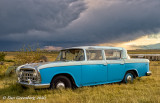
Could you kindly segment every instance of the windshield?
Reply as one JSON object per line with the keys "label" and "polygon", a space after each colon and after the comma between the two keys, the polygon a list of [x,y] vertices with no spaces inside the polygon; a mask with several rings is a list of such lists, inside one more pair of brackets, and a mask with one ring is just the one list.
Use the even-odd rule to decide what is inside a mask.
{"label": "windshield", "polygon": [[61,50],[60,54],[59,55],[56,60],[57,61],[83,61],[85,59],[84,56],[84,51],[81,49],[67,49],[65,50]]}

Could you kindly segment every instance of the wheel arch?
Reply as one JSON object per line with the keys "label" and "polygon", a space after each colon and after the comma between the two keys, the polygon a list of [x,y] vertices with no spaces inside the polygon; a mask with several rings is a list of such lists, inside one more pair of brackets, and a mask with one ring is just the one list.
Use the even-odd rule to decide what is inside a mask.
{"label": "wheel arch", "polygon": [[55,75],[54,75],[50,83],[51,83],[53,79],[59,76],[65,76],[66,77],[71,81],[72,85],[77,87],[77,85],[74,78],[71,74],[67,73],[60,73]]}
{"label": "wheel arch", "polygon": [[138,71],[135,69],[130,69],[132,70],[127,70],[125,74],[129,72],[133,72],[137,78],[139,76]]}

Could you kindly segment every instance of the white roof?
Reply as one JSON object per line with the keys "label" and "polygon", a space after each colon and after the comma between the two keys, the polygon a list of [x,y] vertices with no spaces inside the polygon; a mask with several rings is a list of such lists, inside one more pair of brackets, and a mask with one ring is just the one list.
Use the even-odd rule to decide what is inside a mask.
{"label": "white roof", "polygon": [[122,50],[124,49],[120,47],[116,47],[102,46],[80,46],[78,47],[65,48],[68,49],[115,49]]}
{"label": "white roof", "polygon": [[[122,53],[122,58],[126,59],[129,58],[128,53],[127,55],[127,50],[121,47],[116,47],[102,46],[80,46],[78,47],[65,48],[68,49],[99,49],[103,50],[108,49],[116,49],[124,51]],[[63,50],[65,50],[64,48]]]}

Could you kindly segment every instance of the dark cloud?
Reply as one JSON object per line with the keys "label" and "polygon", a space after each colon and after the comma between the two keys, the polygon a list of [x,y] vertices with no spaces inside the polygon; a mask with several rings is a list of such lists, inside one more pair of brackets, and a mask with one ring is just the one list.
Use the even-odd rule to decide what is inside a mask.
{"label": "dark cloud", "polygon": [[79,0],[0,0],[0,35],[19,34],[30,34],[31,31],[40,31],[53,32],[60,28],[62,28],[68,25],[69,23],[78,18],[79,14],[85,9],[83,2],[82,2]]}
{"label": "dark cloud", "polygon": [[89,18],[85,18],[75,25],[66,30],[69,34],[73,34],[75,35],[70,35],[69,38],[74,38],[74,40],[84,41],[88,41],[94,43],[92,44],[101,43],[114,41],[123,41],[136,38],[140,36],[147,35],[145,34],[157,33],[159,32],[160,24],[160,12],[159,14],[160,6],[160,1],[158,0],[131,0],[120,0],[122,1],[116,0],[111,0],[115,2],[113,3],[109,6],[105,6],[105,3],[109,2],[108,0],[106,2],[105,0],[103,5],[97,9],[91,10],[87,13],[86,14]]}
{"label": "dark cloud", "polygon": [[[70,46],[89,45],[94,45],[100,43],[126,41],[148,34],[155,33],[159,33],[160,27],[160,12],[159,14],[160,6],[160,0],[98,0],[102,1],[91,7],[86,8],[86,4],[81,0],[22,0],[0,0],[0,37],[1,35],[0,41],[5,41],[2,43],[7,43],[6,48],[10,47],[9,43],[14,44],[19,43],[16,45],[25,44],[34,44],[38,43],[42,46],[51,46],[49,45],[66,47]],[[89,0],[89,3],[97,1]],[[3,50],[4,46],[1,46],[0,49]]]}

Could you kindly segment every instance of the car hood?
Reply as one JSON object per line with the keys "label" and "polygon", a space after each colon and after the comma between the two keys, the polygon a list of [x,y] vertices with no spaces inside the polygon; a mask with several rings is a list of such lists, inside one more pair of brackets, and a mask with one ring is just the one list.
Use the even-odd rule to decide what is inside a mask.
{"label": "car hood", "polygon": [[42,65],[48,64],[50,62],[44,62],[42,63],[32,63],[28,64],[28,63],[20,67],[23,68],[37,68]]}
{"label": "car hood", "polygon": [[44,65],[50,63],[48,62],[44,62],[42,63],[28,63],[20,66],[16,69],[16,73],[19,73],[17,72],[21,69],[37,69],[39,66]]}
{"label": "car hood", "polygon": [[55,62],[47,62],[39,63],[35,63],[25,64],[18,67],[17,70],[25,68],[37,69],[37,70],[46,68],[55,67],[65,66],[76,65],[80,65],[80,62],[74,61],[64,62],[66,61],[57,61]]}
{"label": "car hood", "polygon": [[81,65],[81,62],[79,61],[69,61],[67,62],[59,61],[57,62],[52,62],[41,65],[40,64],[37,68],[38,70],[41,69],[55,67],[67,66],[80,65]]}

